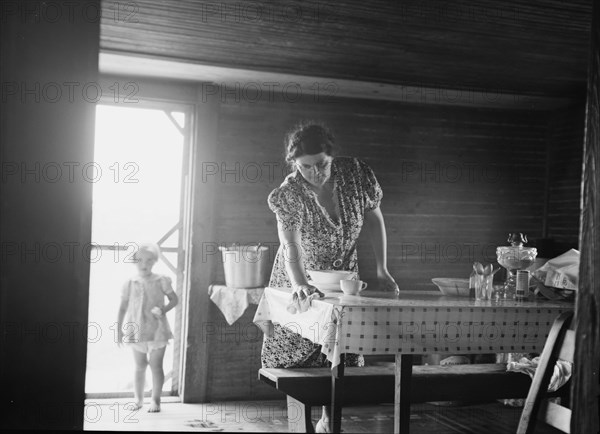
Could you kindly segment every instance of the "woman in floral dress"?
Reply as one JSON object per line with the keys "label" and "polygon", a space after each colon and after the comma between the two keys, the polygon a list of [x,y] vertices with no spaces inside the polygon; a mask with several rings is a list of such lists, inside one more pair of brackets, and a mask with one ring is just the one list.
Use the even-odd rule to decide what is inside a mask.
{"label": "woman in floral dress", "polygon": [[[314,123],[305,123],[292,130],[286,139],[286,161],[295,169],[280,186],[272,191],[268,198],[269,207],[276,214],[280,244],[271,275],[269,287],[292,287],[292,301],[300,310],[300,303],[307,297],[320,291],[309,282],[306,270],[320,270],[337,269],[358,272],[358,266],[356,246],[359,235],[364,225],[373,246],[377,267],[377,275],[380,289],[398,291],[398,286],[386,268],[386,234],[384,220],[379,207],[382,197],[382,191],[373,172],[368,165],[356,158],[346,157],[334,157],[334,139],[327,127]],[[328,366],[320,346],[297,334],[276,324],[273,336],[265,338],[262,351],[262,366],[270,368],[317,367]],[[364,366],[363,356],[346,354],[346,366]],[[324,407],[323,415],[316,428],[318,432],[327,432],[329,411]]]}

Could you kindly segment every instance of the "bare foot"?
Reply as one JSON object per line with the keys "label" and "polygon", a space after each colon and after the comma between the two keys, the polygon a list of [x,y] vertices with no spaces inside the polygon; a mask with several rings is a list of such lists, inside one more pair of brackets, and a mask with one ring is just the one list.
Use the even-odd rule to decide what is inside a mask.
{"label": "bare foot", "polygon": [[149,409],[148,410],[149,413],[160,412],[160,403],[153,400],[151,400]]}
{"label": "bare foot", "polygon": [[123,407],[127,410],[136,411],[142,408],[143,406],[143,401],[138,401],[136,402],[130,402],[128,403]]}

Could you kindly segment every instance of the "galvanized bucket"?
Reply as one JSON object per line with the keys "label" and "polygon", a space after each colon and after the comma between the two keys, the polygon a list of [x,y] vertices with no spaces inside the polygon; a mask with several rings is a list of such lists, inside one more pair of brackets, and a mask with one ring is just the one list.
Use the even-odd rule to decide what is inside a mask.
{"label": "galvanized bucket", "polygon": [[228,247],[221,246],[222,258],[224,269],[226,287],[239,288],[252,288],[265,286],[268,278],[268,247],[259,245],[239,245],[235,244]]}

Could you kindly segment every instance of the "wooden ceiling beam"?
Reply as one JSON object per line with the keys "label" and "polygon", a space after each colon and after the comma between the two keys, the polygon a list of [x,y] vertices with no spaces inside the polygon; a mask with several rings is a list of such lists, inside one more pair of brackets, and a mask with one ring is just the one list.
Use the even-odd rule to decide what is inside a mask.
{"label": "wooden ceiling beam", "polygon": [[409,103],[465,106],[491,108],[507,108],[527,110],[550,110],[570,105],[579,101],[574,97],[551,97],[510,93],[495,90],[470,88],[452,89],[440,87],[422,86],[414,83],[394,84],[367,81],[274,72],[216,66],[157,57],[100,50],[100,73],[136,77],[175,80],[198,83],[207,96],[216,94],[223,102],[243,99],[279,97],[288,102],[293,102],[302,97],[310,98],[317,102],[326,102],[332,98],[347,98],[398,101]]}

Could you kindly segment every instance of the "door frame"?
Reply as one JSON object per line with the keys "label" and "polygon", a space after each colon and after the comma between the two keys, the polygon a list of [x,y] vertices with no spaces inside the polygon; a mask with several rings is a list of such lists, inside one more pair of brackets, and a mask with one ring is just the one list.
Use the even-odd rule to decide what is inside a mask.
{"label": "door frame", "polygon": [[[190,239],[192,219],[191,196],[193,190],[191,174],[194,166],[195,128],[197,112],[189,85],[151,80],[145,78],[104,75],[97,82],[102,94],[97,104],[133,108],[178,111],[185,112],[185,122],[183,130],[184,149],[182,157],[182,171],[180,187],[180,225],[178,237],[178,247],[160,247],[164,252],[178,252],[178,262],[176,266],[178,271],[176,292],[179,296],[179,303],[176,309],[173,330],[179,332],[174,340],[173,357],[173,374],[171,391],[164,391],[161,396],[181,396],[183,391],[185,368],[185,353],[187,337],[187,319],[190,282],[189,275],[189,256],[191,245]],[[86,399],[123,398],[131,396],[131,392],[110,392],[106,393],[86,393]],[[126,246],[93,245],[105,250],[125,250]]]}

